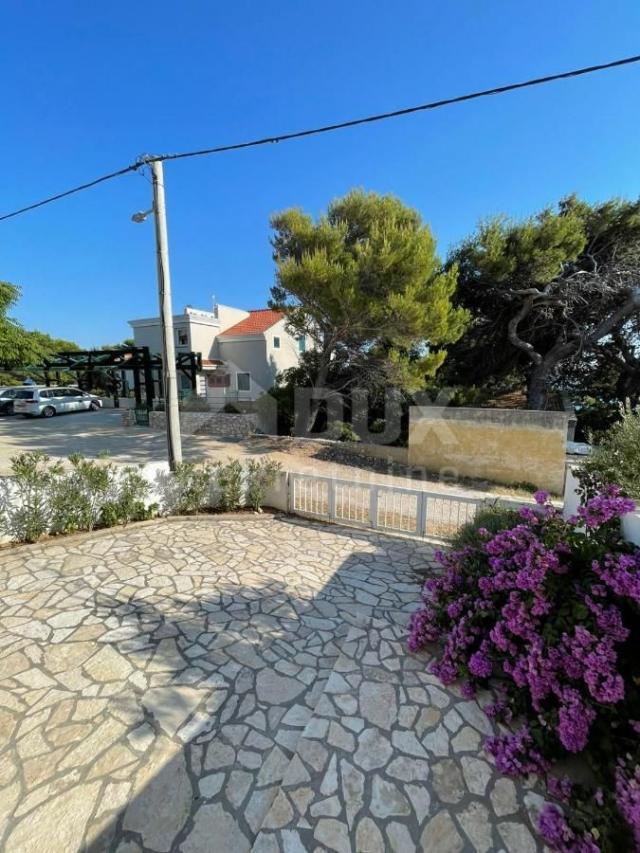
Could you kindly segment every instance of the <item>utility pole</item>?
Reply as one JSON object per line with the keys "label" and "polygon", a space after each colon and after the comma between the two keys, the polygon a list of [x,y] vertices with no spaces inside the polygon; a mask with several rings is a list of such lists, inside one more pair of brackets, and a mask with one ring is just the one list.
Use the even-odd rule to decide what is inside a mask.
{"label": "utility pole", "polygon": [[162,354],[167,443],[169,467],[172,471],[182,461],[182,456],[175,349],[167,232],[163,170],[162,160],[150,160],[152,174],[157,265],[158,290],[163,349]]}

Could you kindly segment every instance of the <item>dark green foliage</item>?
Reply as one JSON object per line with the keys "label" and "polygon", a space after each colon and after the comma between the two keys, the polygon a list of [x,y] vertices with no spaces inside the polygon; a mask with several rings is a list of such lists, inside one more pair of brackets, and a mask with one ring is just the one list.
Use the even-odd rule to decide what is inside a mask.
{"label": "dark green foliage", "polygon": [[231,459],[225,464],[219,463],[217,467],[217,482],[220,494],[220,506],[223,511],[234,511],[240,508],[242,504],[243,490],[243,470],[242,463],[238,460]]}
{"label": "dark green foliage", "polygon": [[503,530],[511,529],[518,524],[521,520],[517,510],[509,509],[496,505],[478,511],[474,520],[461,527],[452,539],[451,546],[454,551],[466,547],[480,547],[485,540],[478,532],[479,529],[484,529],[494,534]]}
{"label": "dark green foliage", "polygon": [[598,486],[611,483],[618,485],[627,496],[640,499],[640,413],[627,411],[619,422],[612,426],[592,453],[583,463],[583,483],[589,491],[597,490]]}
{"label": "dark green foliage", "polygon": [[[444,379],[450,384],[486,386],[487,382],[510,378],[516,383],[527,383],[529,408],[542,408],[551,387],[568,385],[576,358],[592,374],[606,347],[612,356],[620,360],[625,351],[625,332],[640,308],[638,277],[640,266],[640,203],[616,200],[592,206],[573,197],[562,200],[556,210],[548,209],[522,223],[499,218],[482,223],[476,232],[452,253],[448,262],[458,273],[457,303],[469,310],[474,320],[462,339],[451,348]],[[624,376],[632,375],[635,363],[636,383],[640,377],[638,354],[626,353],[630,360]],[[632,338],[626,338],[627,351]]]}
{"label": "dark green foliage", "polygon": [[326,438],[333,440],[344,442],[356,442],[360,441],[360,437],[354,430],[351,424],[341,421],[333,421],[328,426],[326,433]]}
{"label": "dark green foliage", "polygon": [[602,436],[616,423],[622,418],[620,403],[615,400],[606,401],[588,396],[581,400],[576,409],[577,424],[576,429],[576,440],[585,442],[596,441]]}
{"label": "dark green foliage", "polygon": [[73,454],[68,458],[72,469],[63,476],[53,478],[50,498],[53,515],[51,529],[53,533],[71,533],[83,530],[92,530],[100,520],[103,503],[111,486],[114,473],[112,466],[86,459],[80,454]]}
{"label": "dark green foliage", "polygon": [[[374,380],[380,385],[391,384],[414,391],[423,388],[426,376],[432,376],[444,360],[445,350],[435,351],[426,345],[443,345],[459,339],[468,319],[466,310],[452,307],[451,299],[456,287],[457,271],[454,265],[444,272],[436,253],[434,237],[416,212],[393,196],[353,191],[330,204],[326,214],[317,221],[296,208],[272,217],[274,258],[277,266],[277,284],[272,289],[271,306],[285,311],[289,330],[296,336],[305,336],[312,344],[301,360],[313,387],[332,389],[339,394],[355,383],[368,388]],[[317,405],[311,413],[311,427],[319,410]]]}
{"label": "dark green foliage", "polygon": [[212,481],[212,466],[208,464],[199,464],[191,462],[184,462],[176,465],[172,478],[175,491],[173,511],[178,514],[191,514],[196,513],[211,506],[210,494]]}
{"label": "dark green foliage", "polygon": [[12,478],[2,482],[0,525],[3,531],[15,541],[34,542],[50,530],[53,522],[53,509],[51,499],[51,492],[62,471],[60,463],[50,464],[50,458],[38,450],[21,454],[12,459]]}
{"label": "dark green foliage", "polygon": [[148,507],[146,501],[151,490],[148,482],[138,469],[131,467],[126,467],[116,476],[114,485],[109,496],[102,506],[101,523],[106,527],[128,524],[137,521],[146,520],[154,516],[157,511],[157,505],[153,504]]}
{"label": "dark green foliage", "polygon": [[40,363],[44,358],[59,350],[73,350],[79,348],[74,343],[54,338],[43,332],[26,330],[16,321],[8,316],[8,312],[14,307],[18,300],[21,292],[19,287],[8,282],[0,281],[0,365],[5,368],[12,368],[23,365]]}
{"label": "dark green foliage", "polygon": [[246,497],[247,503],[255,512],[260,512],[265,500],[266,494],[269,488],[274,485],[277,476],[281,468],[280,463],[269,459],[263,461],[255,460],[249,460],[247,467],[247,482]]}
{"label": "dark green foliage", "polygon": [[188,396],[181,400],[179,406],[182,411],[189,412],[208,412],[210,409],[207,399],[194,394],[189,396]]}
{"label": "dark green foliage", "polygon": [[226,403],[222,409],[222,412],[228,414],[242,414],[241,409],[236,406],[232,403]]}

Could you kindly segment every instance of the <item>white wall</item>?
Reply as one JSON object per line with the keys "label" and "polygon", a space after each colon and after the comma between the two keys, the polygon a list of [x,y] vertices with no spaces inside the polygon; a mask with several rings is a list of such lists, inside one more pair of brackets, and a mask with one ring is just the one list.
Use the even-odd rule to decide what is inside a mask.
{"label": "white wall", "polygon": [[[213,313],[187,307],[182,314],[173,315],[174,342],[177,353],[193,351],[202,353],[202,357],[206,359],[212,358],[215,345],[215,339],[220,330],[219,322]],[[162,349],[162,338],[160,322],[160,318],[144,318],[146,319],[129,321],[134,333],[134,341],[137,346],[148,346],[152,353],[160,353]],[[184,345],[179,343],[179,332],[185,332],[187,336],[187,341]]]}
{"label": "white wall", "polygon": [[189,321],[181,325],[174,323],[174,328],[187,328],[189,337],[187,345],[183,346],[178,345],[178,339],[176,334],[176,353],[193,351],[201,353],[203,359],[210,359],[214,357],[216,335],[220,333],[220,327],[197,317],[191,316],[184,319]]}
{"label": "white wall", "polygon": [[218,304],[217,307],[218,320],[220,325],[220,332],[222,332],[249,316],[249,312],[245,310],[236,308],[229,306]]}
{"label": "white wall", "polygon": [[[276,324],[264,333],[266,344],[266,349],[267,359],[274,367],[276,372],[281,372],[285,370],[298,365],[299,361],[299,356],[298,341],[286,331],[286,324],[283,319]],[[274,337],[280,337],[280,348],[276,349],[273,345]]]}
{"label": "white wall", "polygon": [[235,395],[237,388],[237,372],[247,372],[251,374],[251,399],[255,399],[273,386],[277,368],[268,359],[266,349],[266,342],[263,336],[248,337],[230,340],[218,339],[218,349],[219,357],[226,362],[226,369],[231,375],[231,383],[229,389]]}
{"label": "white wall", "polygon": [[576,490],[578,486],[578,480],[574,472],[575,465],[567,464],[566,471],[563,514],[565,519],[576,514],[577,510],[580,505],[580,500]]}
{"label": "white wall", "polygon": [[161,330],[159,321],[154,322],[150,321],[142,325],[133,327],[134,341],[136,346],[148,346],[151,354],[160,353],[162,350],[162,341]]}
{"label": "white wall", "polygon": [[[227,362],[227,369],[231,376],[228,396],[222,388],[206,388],[207,395],[218,399],[227,395],[230,399],[237,398],[237,372],[247,372],[251,374],[251,390],[247,393],[241,392],[240,397],[254,400],[273,386],[277,374],[297,365],[299,361],[298,341],[286,331],[285,321],[281,320],[263,334],[229,339],[217,338],[220,333],[249,316],[249,312],[229,306],[217,305],[217,319],[213,313],[185,307],[184,314],[174,315],[173,319],[176,353],[193,351],[202,353],[203,359],[220,359]],[[135,345],[148,346],[152,354],[162,352],[162,338],[159,318],[146,318],[141,320],[129,321],[133,328]],[[188,337],[187,344],[179,345],[178,330],[184,330]],[[280,347],[276,349],[273,345],[275,336],[280,338]]]}

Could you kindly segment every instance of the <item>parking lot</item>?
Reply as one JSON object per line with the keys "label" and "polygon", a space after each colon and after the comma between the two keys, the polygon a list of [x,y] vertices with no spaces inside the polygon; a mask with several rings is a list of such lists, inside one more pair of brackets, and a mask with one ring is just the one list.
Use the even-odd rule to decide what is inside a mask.
{"label": "parking lot", "polygon": [[[53,458],[67,458],[71,453],[80,452],[91,458],[107,452],[113,461],[137,463],[156,461],[166,458],[166,441],[165,434],[138,427],[126,429],[121,426],[121,412],[113,409],[105,409],[95,412],[90,411],[58,415],[52,418],[24,418],[20,416],[4,416],[0,418],[0,474],[10,473],[11,457],[26,451],[41,450]],[[197,458],[203,455],[202,440],[197,437],[185,436],[183,440],[185,457]]]}

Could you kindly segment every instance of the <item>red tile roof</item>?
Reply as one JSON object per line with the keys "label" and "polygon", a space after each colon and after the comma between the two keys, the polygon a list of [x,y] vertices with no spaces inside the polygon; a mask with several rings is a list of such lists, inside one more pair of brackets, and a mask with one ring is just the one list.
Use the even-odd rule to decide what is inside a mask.
{"label": "red tile roof", "polygon": [[261,334],[281,320],[285,315],[281,312],[269,309],[259,309],[249,311],[249,316],[238,323],[230,327],[220,334],[219,337],[236,336],[249,336]]}

